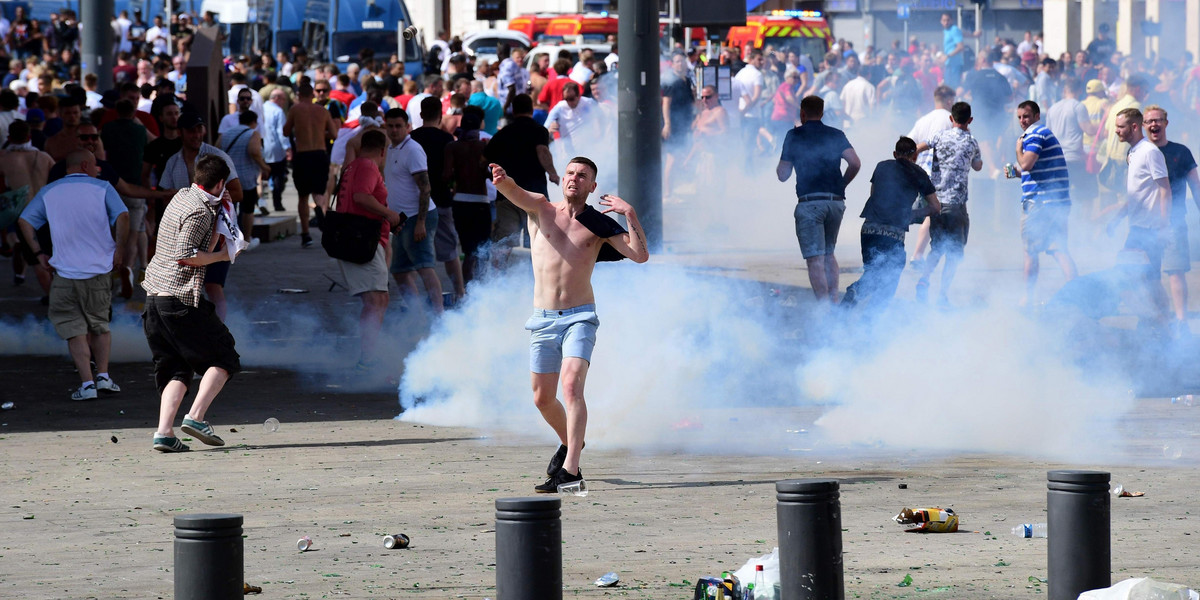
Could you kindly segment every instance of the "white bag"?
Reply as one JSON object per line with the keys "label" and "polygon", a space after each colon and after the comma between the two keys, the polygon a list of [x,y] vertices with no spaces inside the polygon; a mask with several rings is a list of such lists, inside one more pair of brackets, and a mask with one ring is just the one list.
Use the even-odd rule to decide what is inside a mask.
{"label": "white bag", "polygon": [[1118,583],[1108,588],[1087,591],[1079,595],[1078,600],[1200,600],[1200,595],[1182,585],[1160,582],[1147,578],[1131,578]]}
{"label": "white bag", "polygon": [[770,594],[764,595],[756,589],[756,600],[764,599],[772,600],[775,586],[780,582],[778,548],[775,548],[772,553],[750,560],[740,569],[734,573],[744,590],[750,584],[755,583],[755,577],[756,565],[762,564],[766,590],[771,590]]}

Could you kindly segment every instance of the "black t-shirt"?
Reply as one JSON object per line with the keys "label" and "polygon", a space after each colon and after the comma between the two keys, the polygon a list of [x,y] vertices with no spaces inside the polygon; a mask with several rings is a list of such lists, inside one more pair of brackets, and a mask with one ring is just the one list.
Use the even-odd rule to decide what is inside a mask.
{"label": "black t-shirt", "polygon": [[893,159],[880,162],[875,169],[871,179],[872,184],[872,192],[860,216],[868,222],[882,224],[907,229],[912,218],[912,205],[916,199],[935,193],[935,189],[928,175],[915,163]]}
{"label": "black t-shirt", "polygon": [[690,130],[694,114],[695,94],[694,87],[686,77],[673,77],[671,81],[665,84],[662,89],[662,96],[670,98],[670,115],[672,122],[672,134],[680,134]]}
{"label": "black t-shirt", "polygon": [[1008,102],[1012,93],[1012,87],[1006,78],[993,68],[987,68],[970,72],[965,79],[963,86],[971,95],[972,103],[989,108],[985,111],[979,111],[975,114],[995,113]]}
{"label": "black t-shirt", "polygon": [[411,137],[424,149],[427,159],[427,166],[431,189],[431,198],[438,207],[448,207],[453,202],[449,187],[443,178],[444,159],[446,146],[455,141],[453,136],[437,127],[424,126],[411,131]]}
{"label": "black t-shirt", "polygon": [[143,153],[143,161],[152,165],[154,173],[161,178],[166,163],[170,157],[181,150],[182,146],[182,136],[170,139],[161,136],[147,144]]}
{"label": "black t-shirt", "polygon": [[1087,48],[1087,51],[1091,60],[1092,64],[1099,65],[1108,63],[1112,55],[1116,50],[1116,43],[1114,39],[1101,39],[1097,38],[1090,42]]}
{"label": "black t-shirt", "polygon": [[490,140],[484,151],[484,155],[489,161],[500,165],[519,186],[528,191],[545,195],[548,193],[545,170],[542,166],[537,154],[537,145],[549,146],[550,135],[547,129],[528,116],[522,116],[514,119]]}
{"label": "black t-shirt", "polygon": [[[109,163],[104,160],[96,160],[100,170],[98,179],[105,181],[116,188],[120,180],[120,176],[116,169]],[[53,182],[63,178],[67,175],[66,165],[66,161],[62,160],[53,165],[48,174],[47,183]]]}
{"label": "black t-shirt", "polygon": [[1197,163],[1189,149],[1181,143],[1169,142],[1164,146],[1160,148],[1165,160],[1172,192],[1171,213],[1171,222],[1183,224],[1186,212],[1187,186],[1187,174],[1197,167]]}
{"label": "black t-shirt", "polygon": [[852,147],[845,135],[841,130],[827,126],[818,120],[810,120],[788,132],[785,138],[780,161],[791,162],[796,178],[795,190],[798,196],[814,193],[829,193],[841,196],[845,196],[845,184],[841,168],[842,153]]}

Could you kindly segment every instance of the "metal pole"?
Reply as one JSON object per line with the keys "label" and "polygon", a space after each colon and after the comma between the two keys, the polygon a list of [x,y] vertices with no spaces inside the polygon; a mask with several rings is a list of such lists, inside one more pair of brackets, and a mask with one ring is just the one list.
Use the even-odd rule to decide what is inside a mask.
{"label": "metal pole", "polygon": [[667,35],[669,42],[668,47],[673,51],[675,42],[674,33],[674,28],[676,24],[676,17],[677,13],[676,6],[676,0],[668,0],[668,24]]}
{"label": "metal pole", "polygon": [[1111,528],[1109,482],[1109,472],[1073,470],[1048,471],[1047,516],[1048,600],[1073,600],[1084,591],[1109,587],[1111,583]]}
{"label": "metal pole", "polygon": [[662,171],[660,76],[658,27],[658,3],[653,0],[627,0],[622,6],[618,37],[621,53],[621,63],[618,78],[618,141],[619,195],[635,207],[646,234],[651,252],[659,251],[662,246]]}
{"label": "metal pole", "polygon": [[562,600],[562,548],[561,499],[557,497],[537,497],[533,498],[505,498],[496,500],[496,600]]}
{"label": "metal pole", "polygon": [[80,0],[81,69],[84,74],[93,73],[98,77],[98,90],[110,90],[113,86],[113,76],[112,72],[114,55],[113,36],[111,21],[114,14],[114,0]]}
{"label": "metal pole", "polygon": [[777,519],[780,566],[781,600],[844,600],[844,588],[839,483],[832,479],[802,479],[777,482]]}
{"label": "metal pole", "polygon": [[231,600],[243,598],[244,555],[242,533],[243,516],[234,514],[193,514],[174,517],[175,534],[174,547],[174,600]]}

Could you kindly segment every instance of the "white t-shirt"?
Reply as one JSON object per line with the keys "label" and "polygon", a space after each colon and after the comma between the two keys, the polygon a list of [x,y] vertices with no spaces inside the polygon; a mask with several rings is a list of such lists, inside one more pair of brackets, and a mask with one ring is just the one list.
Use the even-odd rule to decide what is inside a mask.
{"label": "white t-shirt", "polygon": [[582,85],[586,84],[593,76],[594,72],[580,61],[575,64],[569,74],[570,79]]}
{"label": "white t-shirt", "polygon": [[1144,138],[1131,148],[1128,158],[1127,192],[1131,210],[1129,216],[1131,226],[1150,228],[1165,228],[1169,222],[1159,206],[1159,188],[1157,180],[1169,178],[1163,154],[1160,149],[1147,139]]}
{"label": "white t-shirt", "polygon": [[747,106],[747,97],[753,96],[754,88],[756,85],[760,90],[759,102],[758,106],[762,106],[763,96],[767,91],[762,90],[764,78],[760,70],[752,65],[747,65],[733,78],[741,84],[741,96],[738,101],[738,107],[739,111],[745,111]]}
{"label": "white t-shirt", "polygon": [[[929,142],[935,134],[952,126],[950,119],[951,115],[949,111],[941,108],[937,108],[923,116],[916,122],[907,136],[919,144]],[[917,162],[928,174],[932,174],[932,150],[926,150],[918,155]]]}
{"label": "white t-shirt", "polygon": [[618,64],[619,60],[617,53],[613,52],[605,56],[604,62],[607,68],[611,71],[617,67],[613,66]]}
{"label": "white t-shirt", "polygon": [[169,32],[166,27],[151,26],[146,33],[146,42],[152,45],[154,54],[160,54],[169,53],[169,45],[170,39]]}
{"label": "white t-shirt", "polygon": [[423,120],[420,114],[420,107],[422,100],[431,96],[431,94],[423,92],[412,97],[407,105],[406,111],[409,116],[409,121],[411,126],[414,130],[423,126]]}
{"label": "white t-shirt", "polygon": [[[265,131],[264,127],[265,119],[265,113],[263,107],[263,100],[259,92],[247,86],[246,84],[237,84],[232,86],[228,93],[228,102],[235,106],[238,94],[243,89],[249,89],[252,96],[251,110],[257,114],[257,130],[260,136],[265,136]],[[233,122],[236,126],[236,115]]]}
{"label": "white t-shirt", "polygon": [[115,30],[119,36],[118,51],[125,52],[131,52],[133,47],[132,42],[127,39],[132,23],[129,19],[123,18],[117,18],[115,22],[116,25]]}
{"label": "white t-shirt", "polygon": [[[414,174],[428,171],[426,154],[421,146],[409,136],[399,144],[388,148],[384,175],[388,196],[387,204],[389,208],[410,218],[415,217],[419,211],[418,203],[420,191],[413,177]],[[433,212],[437,208],[431,198],[426,209]]]}
{"label": "white t-shirt", "polygon": [[866,79],[860,76],[846,83],[841,92],[840,96],[848,118],[853,121],[858,121],[866,118],[870,113],[875,103],[876,88]]}
{"label": "white t-shirt", "polygon": [[1070,164],[1086,161],[1086,153],[1083,147],[1084,124],[1090,124],[1090,118],[1086,106],[1075,98],[1066,98],[1053,104],[1047,113],[1046,122],[1047,126],[1059,141],[1065,158]]}
{"label": "white t-shirt", "polygon": [[549,111],[546,121],[547,128],[553,123],[557,123],[560,137],[566,139],[585,134],[585,128],[589,126],[595,116],[594,112],[598,105],[594,99],[586,97],[580,97],[577,106],[573,108],[563,99]]}

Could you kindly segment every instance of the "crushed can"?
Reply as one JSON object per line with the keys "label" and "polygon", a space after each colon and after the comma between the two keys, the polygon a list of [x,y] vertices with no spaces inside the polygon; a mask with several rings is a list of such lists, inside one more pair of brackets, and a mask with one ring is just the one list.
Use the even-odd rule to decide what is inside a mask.
{"label": "crushed can", "polygon": [[408,536],[402,533],[398,533],[385,536],[384,541],[384,547],[390,550],[407,548],[409,546],[410,540]]}
{"label": "crushed can", "polygon": [[934,508],[921,508],[917,509],[903,508],[893,519],[900,525],[917,525],[905,531],[910,532],[941,533],[958,532],[959,518],[952,509]]}
{"label": "crushed can", "polygon": [[296,545],[298,552],[305,552],[311,549],[312,545],[312,539],[308,536],[303,536],[297,541]]}

